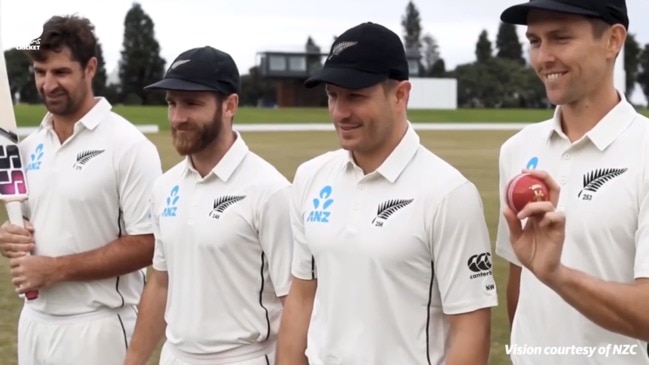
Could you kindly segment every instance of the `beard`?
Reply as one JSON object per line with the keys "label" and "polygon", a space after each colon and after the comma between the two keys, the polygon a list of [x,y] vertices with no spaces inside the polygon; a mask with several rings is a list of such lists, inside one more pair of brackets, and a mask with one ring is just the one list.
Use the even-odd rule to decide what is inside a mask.
{"label": "beard", "polygon": [[74,114],[78,110],[80,101],[84,99],[86,93],[82,93],[81,97],[77,100],[71,97],[70,94],[66,89],[59,87],[48,94],[41,88],[39,91],[41,97],[47,110],[54,115],[67,116]]}
{"label": "beard", "polygon": [[174,147],[181,156],[185,156],[198,153],[216,140],[220,134],[222,129],[223,119],[220,107],[209,123],[203,123],[189,122],[185,123],[179,128],[172,128],[172,139]]}

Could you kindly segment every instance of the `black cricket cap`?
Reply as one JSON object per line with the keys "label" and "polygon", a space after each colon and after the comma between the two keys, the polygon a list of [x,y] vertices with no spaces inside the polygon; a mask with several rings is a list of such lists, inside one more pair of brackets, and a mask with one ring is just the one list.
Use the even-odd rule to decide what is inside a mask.
{"label": "black cricket cap", "polygon": [[239,71],[234,61],[230,55],[224,52],[209,46],[205,46],[188,50],[180,54],[173,62],[167,71],[163,79],[153,84],[147,86],[143,89],[150,90],[206,91],[213,91],[228,95],[235,93],[239,95],[241,87]]}
{"label": "black cricket cap", "polygon": [[529,2],[515,5],[508,8],[501,13],[501,20],[506,23],[523,25],[527,25],[527,20],[528,12],[533,9],[550,11],[569,14],[579,15],[601,19],[609,24],[621,24],[628,30],[629,22],[625,0],[530,0]]}
{"label": "black cricket cap", "polygon": [[330,50],[329,55],[322,68],[303,83],[308,89],[323,83],[333,84],[348,89],[361,89],[375,85],[388,79],[409,80],[409,68],[404,47],[398,35],[381,25],[370,22],[366,22],[347,30],[336,39]]}

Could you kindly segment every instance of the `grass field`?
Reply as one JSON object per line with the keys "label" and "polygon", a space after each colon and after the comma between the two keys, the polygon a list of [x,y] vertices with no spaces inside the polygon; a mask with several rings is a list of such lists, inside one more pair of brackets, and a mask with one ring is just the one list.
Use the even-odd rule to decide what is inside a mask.
{"label": "grass field", "polygon": [[[485,211],[493,243],[498,218],[497,193],[498,176],[497,161],[499,145],[514,132],[471,132],[429,131],[420,133],[423,144],[454,165],[476,184],[481,192],[485,207]],[[338,148],[334,133],[322,132],[279,132],[275,133],[242,133],[251,149],[275,165],[288,178],[292,180],[295,169],[301,162],[327,150]],[[0,257],[0,319],[0,363],[7,365],[15,365],[15,342],[16,324],[21,303],[13,291],[10,283],[6,260]],[[511,364],[505,355],[505,344],[508,343],[509,330],[504,299],[506,274],[506,262],[494,256],[494,265],[500,303],[493,313],[491,358],[489,364],[498,365]],[[165,171],[180,159],[171,147],[168,133],[149,135],[160,150]],[[157,352],[149,364],[157,364]]]}
{"label": "grass field", "polygon": [[[523,123],[539,121],[553,116],[551,109],[459,109],[457,110],[409,110],[409,119],[413,122],[521,122]],[[329,123],[330,120],[326,108],[258,108],[242,107],[237,113],[235,123]],[[158,124],[163,131],[168,128],[166,108],[159,106],[115,106],[114,110],[134,123],[139,124]],[[19,126],[35,126],[39,124],[46,109],[40,105],[18,105],[15,109],[17,119]],[[649,116],[649,110],[640,111]]]}

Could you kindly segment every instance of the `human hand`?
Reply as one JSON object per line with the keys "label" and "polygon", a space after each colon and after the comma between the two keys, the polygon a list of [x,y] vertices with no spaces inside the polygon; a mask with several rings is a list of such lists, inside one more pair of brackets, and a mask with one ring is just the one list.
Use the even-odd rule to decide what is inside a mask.
{"label": "human hand", "polygon": [[25,255],[16,257],[10,259],[10,271],[12,278],[12,282],[18,294],[23,294],[30,291],[34,291],[39,289],[46,288],[61,280],[60,275],[61,271],[58,267],[58,261],[53,257],[33,255]]}
{"label": "human hand", "polygon": [[[547,284],[559,276],[562,268],[561,259],[562,250],[565,237],[565,213],[556,209],[560,192],[560,187],[550,176],[547,172],[540,170],[524,170],[523,172],[531,174],[543,180],[548,187],[549,201],[530,202],[517,214],[508,207],[503,213],[509,227],[511,245],[521,264],[533,273],[538,279]],[[528,220],[523,228],[521,220]]]}
{"label": "human hand", "polygon": [[34,229],[32,224],[28,221],[24,221],[25,228],[6,221],[0,228],[0,254],[5,257],[12,258],[24,256],[30,253],[35,248],[33,235]]}

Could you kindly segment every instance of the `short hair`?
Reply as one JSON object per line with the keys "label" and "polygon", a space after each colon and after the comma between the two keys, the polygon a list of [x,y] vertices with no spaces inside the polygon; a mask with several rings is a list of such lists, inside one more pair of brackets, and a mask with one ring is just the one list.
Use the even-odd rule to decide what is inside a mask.
{"label": "short hair", "polygon": [[602,19],[601,18],[591,17],[589,19],[592,26],[593,35],[595,39],[600,39],[603,35],[611,26],[611,25]]}
{"label": "short hair", "polygon": [[84,70],[91,58],[96,57],[97,53],[97,39],[94,33],[94,25],[86,18],[73,15],[66,16],[52,16],[43,26],[43,30],[40,39],[38,50],[31,49],[25,52],[32,61],[44,62],[47,57],[47,52],[60,52],[66,47],[70,49],[71,55],[73,60],[79,62]]}
{"label": "short hair", "polygon": [[382,82],[381,83],[382,86],[386,94],[394,90],[400,82],[400,81],[392,79],[387,79]]}

